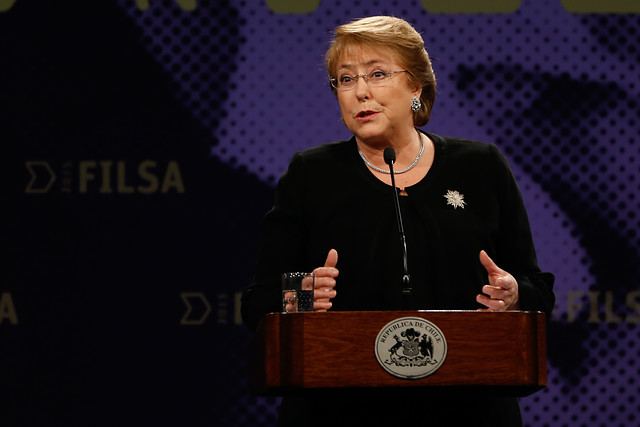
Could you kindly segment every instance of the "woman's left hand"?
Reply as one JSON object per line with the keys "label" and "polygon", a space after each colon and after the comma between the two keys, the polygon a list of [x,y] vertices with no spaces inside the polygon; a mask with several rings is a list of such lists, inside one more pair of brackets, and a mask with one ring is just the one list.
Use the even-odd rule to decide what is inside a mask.
{"label": "woman's left hand", "polygon": [[514,277],[509,273],[499,268],[487,254],[483,249],[479,254],[480,261],[488,273],[489,285],[483,286],[482,290],[483,294],[478,294],[476,297],[477,302],[487,307],[478,310],[483,311],[495,311],[518,310],[519,306],[518,284]]}

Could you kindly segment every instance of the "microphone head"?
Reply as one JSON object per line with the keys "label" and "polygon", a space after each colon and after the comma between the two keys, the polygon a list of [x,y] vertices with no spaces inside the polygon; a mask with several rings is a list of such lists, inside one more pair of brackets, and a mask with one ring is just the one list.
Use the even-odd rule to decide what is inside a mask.
{"label": "microphone head", "polygon": [[386,164],[390,165],[396,161],[396,156],[395,151],[392,147],[388,147],[384,149],[383,157],[384,155],[384,160]]}

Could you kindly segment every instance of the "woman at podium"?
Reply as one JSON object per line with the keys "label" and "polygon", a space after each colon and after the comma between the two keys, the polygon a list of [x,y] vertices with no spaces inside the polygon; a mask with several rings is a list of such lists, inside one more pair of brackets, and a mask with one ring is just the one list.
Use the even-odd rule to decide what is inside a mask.
{"label": "woman at podium", "polygon": [[[444,137],[419,128],[427,124],[436,96],[436,79],[421,35],[405,21],[394,17],[377,16],[357,20],[336,28],[334,38],[325,56],[330,86],[337,99],[344,124],[353,135],[349,140],[327,143],[295,154],[278,184],[274,204],[263,220],[261,245],[254,283],[243,292],[242,311],[244,321],[252,330],[266,313],[282,311],[280,274],[295,271],[315,272],[315,310],[503,310],[551,311],[555,300],[552,288],[554,277],[539,268],[523,199],[509,165],[495,145],[460,138]],[[429,397],[428,411],[424,395],[379,401],[369,397],[342,399],[284,398],[279,425],[341,425],[351,423],[407,422],[419,425],[456,425],[467,421],[479,425],[521,425],[517,399],[449,394]],[[393,195],[392,180],[398,196]],[[408,405],[402,411],[396,405]]]}

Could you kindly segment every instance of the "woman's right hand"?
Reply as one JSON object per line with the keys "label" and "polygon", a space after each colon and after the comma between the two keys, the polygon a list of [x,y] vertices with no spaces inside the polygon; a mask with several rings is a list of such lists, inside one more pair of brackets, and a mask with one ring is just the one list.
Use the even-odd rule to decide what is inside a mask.
{"label": "woman's right hand", "polygon": [[320,312],[324,312],[332,307],[331,299],[335,297],[337,293],[334,288],[336,284],[335,278],[340,274],[336,266],[338,259],[338,254],[335,249],[331,249],[328,253],[325,263],[323,267],[319,267],[313,270],[315,276],[314,291],[314,311]]}

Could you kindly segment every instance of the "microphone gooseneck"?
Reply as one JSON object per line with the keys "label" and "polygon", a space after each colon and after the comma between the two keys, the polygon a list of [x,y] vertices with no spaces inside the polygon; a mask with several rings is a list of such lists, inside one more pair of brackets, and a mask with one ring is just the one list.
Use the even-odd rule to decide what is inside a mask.
{"label": "microphone gooseneck", "polygon": [[398,191],[395,184],[395,176],[393,168],[393,163],[395,162],[396,158],[395,150],[391,147],[386,147],[383,153],[385,163],[389,165],[394,201],[398,229],[400,234],[401,243],[402,247],[403,263],[402,292],[402,310],[408,310],[412,308],[411,299],[412,291],[408,269],[408,260],[406,240],[400,209]]}

